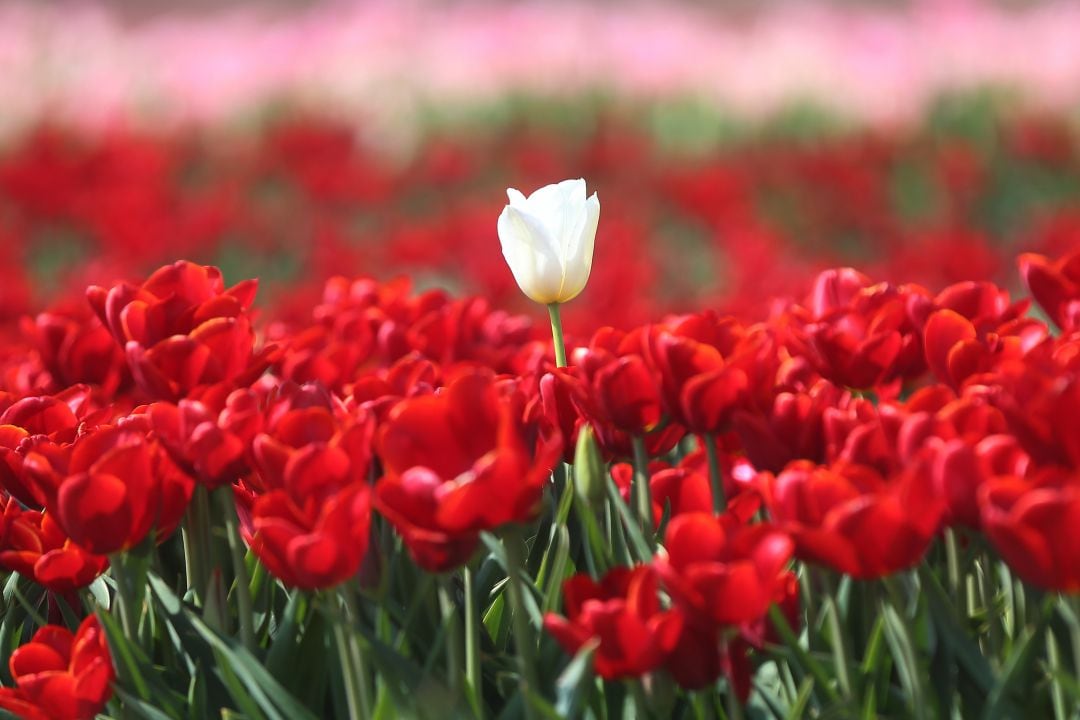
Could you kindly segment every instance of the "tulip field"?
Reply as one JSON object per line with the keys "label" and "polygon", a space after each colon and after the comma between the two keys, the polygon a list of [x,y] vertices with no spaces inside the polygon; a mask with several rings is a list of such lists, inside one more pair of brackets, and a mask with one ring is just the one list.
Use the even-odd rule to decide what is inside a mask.
{"label": "tulip field", "polygon": [[[0,137],[0,717],[40,720],[245,718],[255,720],[507,719],[1080,718],[1080,131],[1075,110],[980,91],[940,93],[912,84],[903,119],[790,104],[753,117],[686,96],[653,97],[624,77],[610,96],[554,96],[536,88],[451,102],[479,119],[408,116],[408,143],[301,100],[228,122],[211,113],[154,124],[112,94],[120,121],[72,122],[72,107],[27,94],[17,128]],[[517,30],[540,17],[530,4],[491,12]],[[616,53],[640,9],[597,36]],[[978,26],[1006,35],[1010,26],[988,10]]]}

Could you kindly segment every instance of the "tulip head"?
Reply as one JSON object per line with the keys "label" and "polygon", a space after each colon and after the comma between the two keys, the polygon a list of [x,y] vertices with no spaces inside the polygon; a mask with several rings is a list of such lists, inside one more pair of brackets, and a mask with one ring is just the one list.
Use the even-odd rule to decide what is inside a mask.
{"label": "tulip head", "polygon": [[577,178],[540,188],[527,197],[515,189],[508,189],[509,204],[505,207],[498,220],[498,231],[503,254],[520,288],[530,299],[543,304],[561,303],[574,299],[584,288],[590,275],[595,235],[600,211],[599,200],[595,193],[587,199],[585,181]]}

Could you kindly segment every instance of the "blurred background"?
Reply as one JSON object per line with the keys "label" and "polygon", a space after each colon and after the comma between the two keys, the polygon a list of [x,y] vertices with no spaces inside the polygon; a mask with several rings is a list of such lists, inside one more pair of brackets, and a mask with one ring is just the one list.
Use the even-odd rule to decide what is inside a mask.
{"label": "blurred background", "polygon": [[565,315],[570,330],[630,325],[674,311],[708,307],[761,317],[770,298],[800,294],[816,269],[852,264],[877,279],[939,287],[962,279],[990,279],[1014,286],[1014,254],[1027,248],[1055,254],[1080,243],[1080,173],[1077,132],[1080,104],[1080,3],[1069,1],[882,0],[681,2],[413,0],[370,2],[216,1],[0,2],[0,312],[10,318],[79,296],[85,284],[137,276],[181,257],[222,266],[229,281],[257,275],[263,283],[260,304],[282,317],[315,296],[327,276],[409,277],[415,286],[478,294],[508,310],[524,307],[498,249],[495,222],[509,186],[526,191],[568,177],[585,177],[603,203],[593,282]]}

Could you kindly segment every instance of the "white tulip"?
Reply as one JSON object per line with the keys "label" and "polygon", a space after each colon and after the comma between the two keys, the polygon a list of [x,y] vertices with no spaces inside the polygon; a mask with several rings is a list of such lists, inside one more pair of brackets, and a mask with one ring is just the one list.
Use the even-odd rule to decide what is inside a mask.
{"label": "white tulip", "polygon": [[543,304],[561,303],[573,299],[584,289],[591,271],[594,242],[600,210],[597,194],[586,198],[586,185],[583,179],[565,181],[540,188],[527,197],[515,189],[507,189],[509,202],[498,219],[498,232],[504,257],[521,289],[530,299]]}

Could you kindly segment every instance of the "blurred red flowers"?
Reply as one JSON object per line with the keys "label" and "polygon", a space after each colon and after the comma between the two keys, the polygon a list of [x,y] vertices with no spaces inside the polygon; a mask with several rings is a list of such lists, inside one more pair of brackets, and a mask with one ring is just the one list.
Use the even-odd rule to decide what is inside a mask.
{"label": "blurred red flowers", "polygon": [[[544,626],[569,654],[595,643],[595,670],[607,680],[667,672],[683,688],[704,688],[725,676],[738,699],[748,697],[755,654],[771,639],[770,605],[792,612],[797,602],[793,560],[815,563],[857,579],[882,578],[918,564],[945,527],[982,535],[1021,579],[1050,591],[1080,592],[1074,527],[1080,514],[1080,257],[1074,245],[1080,223],[1064,213],[1032,228],[1018,266],[1029,297],[1012,297],[999,273],[1013,247],[996,248],[970,210],[988,193],[995,170],[962,142],[915,148],[872,137],[801,150],[775,146],[687,163],[650,163],[632,133],[554,155],[550,141],[532,139],[518,147],[443,147],[396,170],[380,166],[351,147],[348,132],[300,125],[237,151],[229,176],[196,192],[172,169],[221,170],[210,150],[158,145],[72,148],[67,156],[43,136],[0,158],[1,221],[15,255],[2,265],[12,301],[0,325],[0,564],[54,593],[68,596],[103,573],[110,555],[166,539],[179,526],[195,493],[235,497],[243,540],[276,582],[309,591],[334,588],[383,563],[381,533],[396,530],[417,565],[430,572],[451,572],[474,557],[481,533],[543,518],[544,533],[561,509],[575,522],[594,511],[602,542],[571,536],[565,558],[577,573],[563,583],[563,614],[548,613]],[[514,313],[517,289],[492,244],[484,152],[520,185],[578,163],[596,174],[615,220],[601,228],[593,283],[566,315],[570,367],[555,369],[544,324]],[[11,659],[17,688],[0,691],[0,705],[31,717],[88,717],[105,703],[111,674],[101,630],[89,620],[75,637],[48,627]],[[574,471],[552,473],[588,422],[617,488],[628,496],[636,462],[645,466],[653,508],[644,543],[617,542],[619,517],[602,492],[558,506],[544,498],[574,487]],[[55,277],[64,290],[37,306],[17,253],[57,227],[86,232],[103,258]],[[145,273],[156,252],[145,240],[145,227],[166,227],[163,244],[205,259],[226,254],[222,238],[246,238],[242,253],[267,262],[263,278],[273,297],[264,318],[254,310],[255,280],[228,286],[218,268],[182,260]],[[911,155],[942,193],[931,215],[910,223],[890,207],[901,155]],[[101,168],[145,151],[155,156],[156,175],[116,180]],[[717,514],[705,447],[713,450],[728,511]],[[303,252],[280,215],[302,218]],[[93,203],[98,182],[128,201]],[[460,297],[431,285],[458,283],[479,293]],[[654,253],[647,240],[660,230],[672,243]],[[372,277],[338,276],[361,261]],[[627,154],[641,158],[642,173],[625,173]],[[405,268],[414,278],[377,281]],[[462,608],[451,591],[446,615]],[[548,574],[546,592],[566,577]]]}
{"label": "blurred red flowers", "polygon": [[1080,519],[1080,474],[1048,468],[1029,479],[1004,476],[989,482],[982,490],[980,496],[983,528],[996,549],[1010,566],[1024,579],[1041,588],[1070,593],[1080,592],[1080,547],[1075,530]]}
{"label": "blurred red flowers", "polygon": [[1020,270],[1024,281],[1031,294],[1050,318],[1065,332],[1080,330],[1080,250],[1075,250],[1055,260],[1034,253],[1021,255],[1019,259]]}

